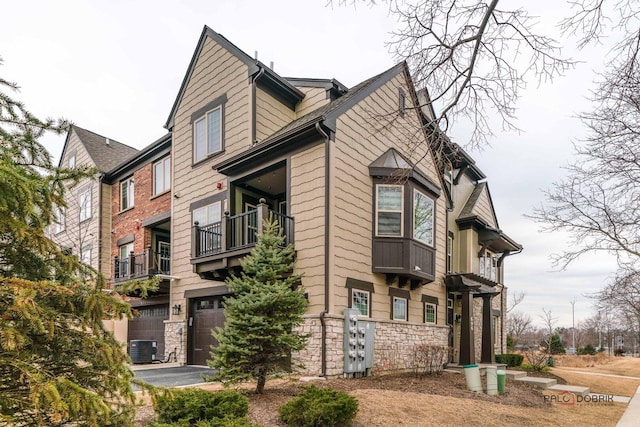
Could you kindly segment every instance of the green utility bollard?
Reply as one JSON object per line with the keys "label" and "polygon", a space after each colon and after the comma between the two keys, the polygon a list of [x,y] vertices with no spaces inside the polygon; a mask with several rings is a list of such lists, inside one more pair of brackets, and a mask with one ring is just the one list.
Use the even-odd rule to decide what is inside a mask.
{"label": "green utility bollard", "polygon": [[498,370],[497,373],[497,382],[498,392],[500,395],[504,395],[505,391],[506,373],[504,370]]}

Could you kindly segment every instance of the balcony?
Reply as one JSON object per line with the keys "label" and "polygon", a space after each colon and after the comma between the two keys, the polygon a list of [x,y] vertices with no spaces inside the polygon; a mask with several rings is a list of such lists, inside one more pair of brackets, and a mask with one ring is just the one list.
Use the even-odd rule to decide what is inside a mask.
{"label": "balcony", "polygon": [[262,232],[264,220],[272,218],[280,225],[281,231],[285,238],[285,244],[294,244],[294,219],[289,216],[273,211],[261,200],[256,209],[230,216],[227,211],[221,221],[201,226],[196,221],[192,227],[192,256],[191,263],[194,267],[194,272],[198,273],[202,278],[217,280],[223,280],[229,273],[229,269],[240,267],[240,260],[250,252],[256,244],[258,235]]}
{"label": "balcony", "polygon": [[159,274],[170,275],[170,255],[167,253],[160,253],[152,250],[149,245],[144,253],[136,254],[131,252],[129,256],[125,258],[121,258],[117,256],[114,257],[114,281],[116,283],[134,279],[145,279]]}

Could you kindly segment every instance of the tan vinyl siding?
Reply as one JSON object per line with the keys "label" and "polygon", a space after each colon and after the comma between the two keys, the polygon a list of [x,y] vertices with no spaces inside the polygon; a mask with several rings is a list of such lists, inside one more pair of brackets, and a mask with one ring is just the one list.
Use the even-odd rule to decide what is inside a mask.
{"label": "tan vinyl siding", "polygon": [[[183,296],[186,289],[205,286],[209,287],[223,284],[218,282],[201,280],[193,271],[190,263],[191,253],[191,220],[190,203],[212,195],[227,192],[227,178],[211,169],[212,165],[247,149],[251,146],[250,139],[250,116],[249,111],[250,95],[247,66],[237,58],[208,37],[204,44],[176,111],[172,149],[173,197],[172,216],[172,274],[181,278],[172,285],[172,303],[184,303]],[[224,108],[224,153],[209,161],[205,161],[193,166],[193,145],[191,114],[225,93],[227,98]],[[223,188],[219,190],[215,187],[218,182],[223,183]]]}
{"label": "tan vinyl siding", "polygon": [[[336,312],[341,312],[348,302],[348,291],[345,285],[347,277],[373,282],[375,291],[372,297],[372,318],[390,319],[390,300],[384,274],[371,274],[373,205],[372,182],[367,166],[392,146],[401,152],[436,183],[440,182],[430,154],[426,152],[426,144],[419,128],[415,111],[408,109],[403,118],[395,116],[398,106],[398,87],[409,93],[403,75],[398,75],[339,118],[334,147],[336,154],[332,169],[334,176],[331,187],[334,195],[332,201],[334,219],[331,225],[331,237],[334,250],[334,269],[330,280],[334,287],[332,297],[335,301]],[[438,297],[440,301],[438,308],[438,324],[444,322],[446,305],[443,278],[445,271],[446,245],[446,219],[444,195],[436,200],[436,233],[434,237],[436,244],[436,278],[434,282],[412,292],[409,304],[409,321],[423,322],[421,295],[425,294]]]}
{"label": "tan vinyl siding", "polygon": [[496,222],[492,207],[492,204],[487,191],[485,188],[480,195],[476,204],[474,208],[474,212],[476,213],[483,219],[492,227],[497,228]]}
{"label": "tan vinyl siding", "polygon": [[256,87],[256,137],[259,142],[283,127],[290,122],[295,119],[295,112],[260,88]]}
{"label": "tan vinyl siding", "polygon": [[320,313],[324,308],[324,232],[325,228],[324,177],[325,166],[324,157],[325,144],[319,144],[307,150],[292,156],[290,169],[291,177],[290,195],[291,207],[291,215],[295,220],[295,247],[297,252],[296,269],[304,274],[302,281],[304,287],[309,296],[309,313]]}
{"label": "tan vinyl siding", "polygon": [[327,98],[327,93],[326,89],[322,88],[304,87],[298,87],[299,90],[305,93],[305,97],[296,107],[296,116],[300,117],[330,102],[330,99]]}
{"label": "tan vinyl siding", "polygon": [[[67,188],[65,198],[67,203],[65,231],[53,236],[53,240],[63,248],[71,247],[73,254],[80,256],[81,247],[91,245],[91,266],[98,270],[99,249],[98,240],[99,196],[97,179],[89,179],[85,178],[72,188]],[[62,166],[67,167],[69,158],[73,152],[76,157],[76,166],[96,166],[74,130],[70,133],[61,162]],[[78,194],[79,190],[91,187],[92,191],[91,219],[79,223],[79,211]]]}

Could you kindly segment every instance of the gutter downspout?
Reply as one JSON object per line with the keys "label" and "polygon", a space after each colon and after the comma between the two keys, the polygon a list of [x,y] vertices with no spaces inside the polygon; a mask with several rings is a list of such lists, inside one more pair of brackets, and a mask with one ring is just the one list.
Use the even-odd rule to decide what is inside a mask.
{"label": "gutter downspout", "polygon": [[330,181],[329,177],[330,171],[330,137],[322,128],[319,121],[315,126],[317,131],[325,138],[325,210],[324,215],[325,219],[324,260],[324,310],[320,313],[321,333],[321,376],[325,377],[327,373],[327,349],[326,340],[327,330],[325,321],[325,317],[329,310],[329,293],[330,287],[329,272],[330,274],[329,263],[330,259],[329,254],[329,248],[330,240],[329,236],[330,228],[329,217],[330,211],[329,207],[330,185]]}
{"label": "gutter downspout", "polygon": [[[502,270],[501,275],[502,286],[501,297],[501,311],[504,306],[504,312],[501,316],[501,333],[500,337],[501,345],[501,349],[506,348],[504,342],[506,322],[506,315],[507,315],[505,302],[504,297],[504,287],[505,289],[504,280],[504,274]],[[523,248],[520,248],[518,251],[514,252],[507,251],[503,252],[502,256],[498,260],[498,268],[501,268],[504,260],[507,256],[516,255],[522,252]]]}
{"label": "gutter downspout", "polygon": [[264,68],[260,67],[259,72],[255,74],[252,80],[252,111],[251,115],[252,125],[251,144],[252,146],[257,143],[256,134],[256,95],[257,91],[256,89],[257,85],[257,81],[265,72]]}
{"label": "gutter downspout", "polygon": [[[98,215],[98,239],[97,243],[98,249],[98,271],[101,275],[102,271],[101,269],[102,263],[102,257],[104,248],[102,246],[102,227],[103,215]],[[102,212],[102,200],[103,196],[102,191],[102,181],[105,175],[103,172],[98,175],[98,212]],[[110,242],[108,250],[109,256],[111,253],[111,244]]]}

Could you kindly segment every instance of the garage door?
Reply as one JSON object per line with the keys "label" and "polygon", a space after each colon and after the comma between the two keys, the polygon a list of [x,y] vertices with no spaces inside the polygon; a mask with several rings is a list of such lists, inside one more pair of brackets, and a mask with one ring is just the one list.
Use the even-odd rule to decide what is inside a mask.
{"label": "garage door", "polygon": [[128,322],[128,340],[152,340],[157,341],[158,348],[157,353],[157,358],[165,358],[164,331],[164,321],[169,319],[169,304],[158,305],[139,307],[134,309],[135,317]]}
{"label": "garage door", "polygon": [[188,364],[197,365],[207,365],[207,361],[210,357],[211,346],[216,346],[217,342],[211,333],[214,328],[224,326],[224,310],[221,295],[190,300],[189,337],[189,345]]}

